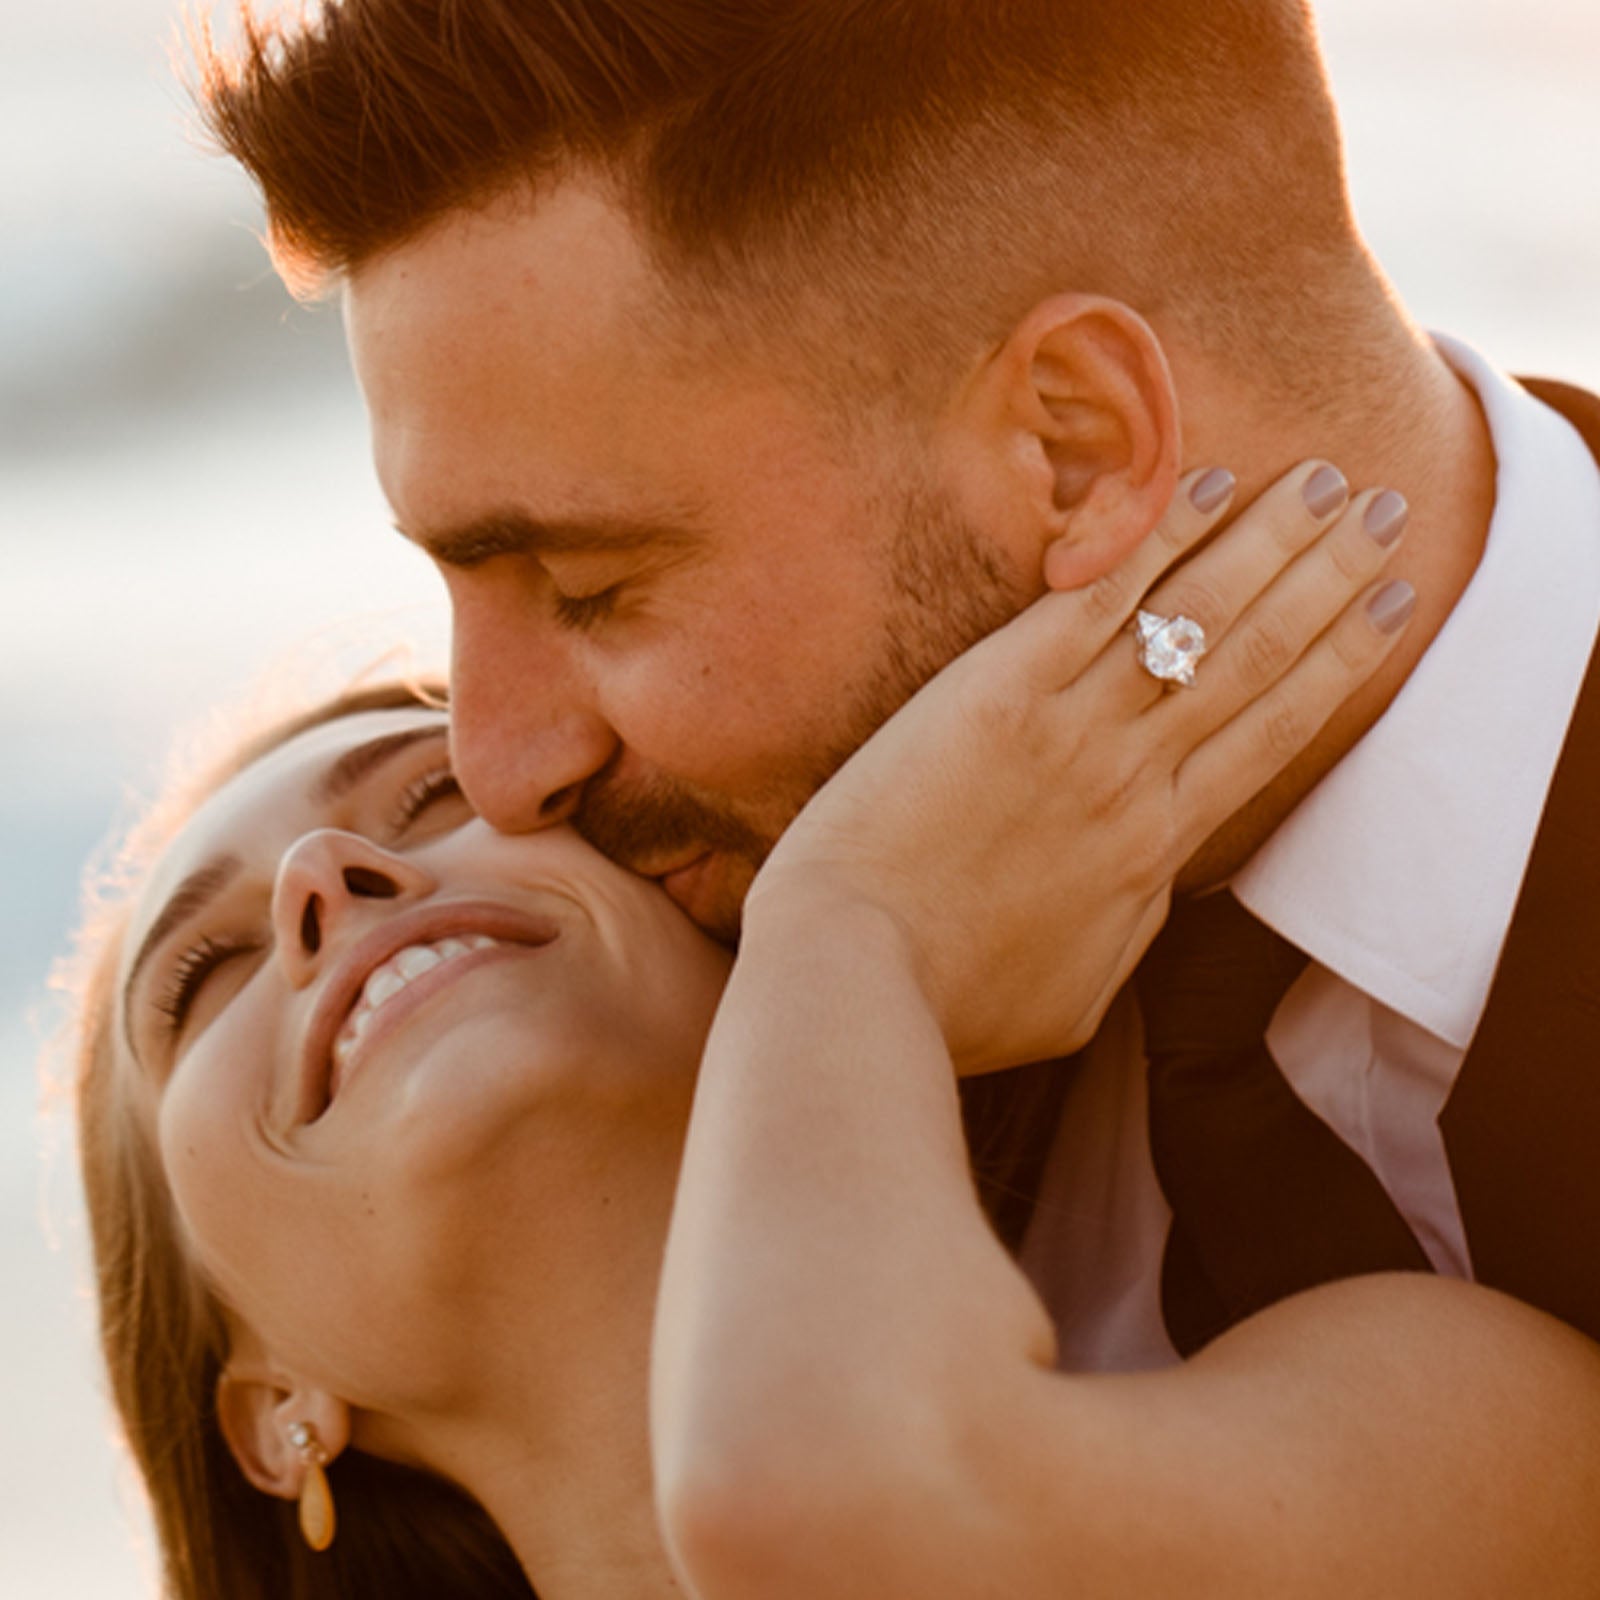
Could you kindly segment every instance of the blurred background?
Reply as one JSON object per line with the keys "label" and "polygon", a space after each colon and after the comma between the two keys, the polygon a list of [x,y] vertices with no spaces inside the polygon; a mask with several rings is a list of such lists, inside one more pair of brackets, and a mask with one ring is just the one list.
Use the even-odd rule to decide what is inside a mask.
{"label": "blurred background", "polygon": [[[125,1600],[154,1593],[137,1500],[119,1463],[100,1397],[69,1146],[57,1116],[40,1112],[38,1058],[60,1015],[46,980],[70,938],[82,862],[157,779],[168,742],[217,701],[237,701],[272,662],[299,673],[367,659],[383,640],[416,638],[425,659],[441,659],[446,618],[427,565],[395,536],[370,478],[360,402],[346,368],[336,307],[295,308],[266,268],[252,195],[231,169],[196,146],[169,63],[175,0],[0,0],[0,753],[9,779],[0,788],[0,1595],[20,1600]],[[1509,368],[1600,384],[1600,8],[1579,0],[1321,0],[1325,40],[1345,116],[1357,204],[1374,247],[1423,321],[1473,340]]]}

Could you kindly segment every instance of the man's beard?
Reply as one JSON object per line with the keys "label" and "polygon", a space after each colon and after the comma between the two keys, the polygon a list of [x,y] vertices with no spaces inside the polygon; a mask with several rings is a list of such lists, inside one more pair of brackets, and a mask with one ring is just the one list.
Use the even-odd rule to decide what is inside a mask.
{"label": "man's beard", "polygon": [[646,867],[676,860],[696,845],[743,865],[738,891],[699,918],[709,933],[730,942],[737,937],[742,890],[797,812],[867,738],[947,663],[1014,616],[1031,597],[1023,576],[1009,570],[988,541],[959,514],[951,500],[923,478],[902,492],[885,566],[885,600],[878,652],[845,696],[825,747],[803,754],[798,773],[739,804],[661,773],[619,783],[600,773],[588,782],[574,826],[597,849],[625,866]]}

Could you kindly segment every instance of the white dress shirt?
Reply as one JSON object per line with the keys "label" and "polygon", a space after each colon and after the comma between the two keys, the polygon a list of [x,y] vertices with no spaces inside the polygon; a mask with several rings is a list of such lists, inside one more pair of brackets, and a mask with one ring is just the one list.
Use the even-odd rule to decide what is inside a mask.
{"label": "white dress shirt", "polygon": [[[1471,1277],[1469,1254],[1437,1121],[1484,1008],[1571,713],[1600,627],[1600,470],[1573,428],[1461,343],[1439,338],[1440,351],[1480,398],[1497,458],[1496,505],[1481,564],[1450,618],[1383,718],[1306,799],[1232,882],[1240,901],[1312,958],[1273,1020],[1268,1043],[1293,1087],[1375,1169],[1441,1273]],[[1136,1008],[1122,997],[1073,1082],[1021,1259],[1057,1322],[1063,1369],[1132,1371],[1178,1360],[1161,1321],[1158,1281],[1170,1214],[1155,1177],[1147,1141],[1144,1054]]]}

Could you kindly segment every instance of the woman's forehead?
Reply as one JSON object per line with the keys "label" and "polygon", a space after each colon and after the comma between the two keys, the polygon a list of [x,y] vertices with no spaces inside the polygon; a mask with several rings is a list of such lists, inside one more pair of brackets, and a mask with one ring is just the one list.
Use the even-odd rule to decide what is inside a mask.
{"label": "woman's forehead", "polygon": [[221,861],[255,856],[329,823],[343,797],[388,755],[396,754],[416,742],[448,732],[447,713],[425,708],[409,707],[359,712],[301,731],[230,778],[200,804],[161,854],[136,902],[127,944],[137,948],[152,920],[185,881]]}

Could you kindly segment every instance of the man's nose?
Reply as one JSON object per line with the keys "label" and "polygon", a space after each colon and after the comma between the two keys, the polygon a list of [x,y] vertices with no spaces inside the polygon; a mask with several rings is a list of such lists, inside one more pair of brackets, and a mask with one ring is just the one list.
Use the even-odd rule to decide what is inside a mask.
{"label": "man's nose", "polygon": [[345,935],[363,931],[352,926],[373,901],[422,899],[436,887],[433,877],[415,864],[358,835],[335,829],[320,829],[302,836],[286,851],[279,864],[272,906],[276,950],[291,983],[297,987],[310,980],[333,951],[343,948]]}
{"label": "man's nose", "polygon": [[599,707],[591,685],[550,635],[550,624],[536,615],[504,618],[492,629],[457,600],[455,612],[451,697],[453,767],[467,797],[480,816],[503,833],[529,832],[564,822],[579,808],[585,784],[614,758],[619,740]]}

